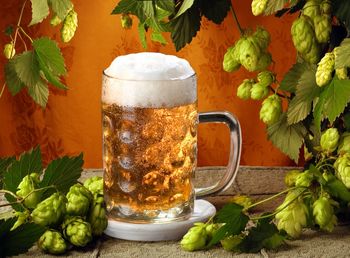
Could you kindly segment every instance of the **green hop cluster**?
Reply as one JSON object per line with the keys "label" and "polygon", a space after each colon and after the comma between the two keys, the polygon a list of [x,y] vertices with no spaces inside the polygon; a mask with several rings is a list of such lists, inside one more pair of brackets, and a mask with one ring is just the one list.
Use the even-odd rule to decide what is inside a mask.
{"label": "green hop cluster", "polygon": [[332,28],[331,18],[330,15],[327,14],[324,14],[317,16],[314,18],[315,34],[316,38],[319,43],[326,43],[329,41]]}
{"label": "green hop cluster", "polygon": [[84,183],[84,187],[88,189],[91,193],[95,195],[96,194],[103,195],[103,178],[99,176],[93,176],[93,177],[86,179]]}
{"label": "green hop cluster", "polygon": [[15,193],[20,197],[25,198],[24,203],[24,204],[27,208],[34,209],[40,201],[41,199],[41,193],[39,192],[32,192],[37,188],[40,181],[40,175],[37,173],[31,173],[31,174],[24,177],[18,186],[18,191]]}
{"label": "green hop cluster", "polygon": [[337,218],[334,214],[334,209],[332,205],[332,200],[327,196],[322,196],[313,203],[313,214],[316,224],[318,224],[322,230],[329,231],[327,232],[332,232],[337,222]]}
{"label": "green hop cluster", "polygon": [[321,11],[323,14],[327,14],[330,15],[332,10],[332,4],[330,0],[323,0],[320,5]]}
{"label": "green hop cluster", "polygon": [[348,76],[348,72],[346,67],[341,68],[335,69],[335,72],[337,76],[340,80],[345,80],[349,79]]}
{"label": "green hop cluster", "polygon": [[226,237],[220,241],[221,244],[224,250],[229,251],[234,251],[236,250],[238,245],[242,242],[243,239],[242,236],[238,235],[231,235],[227,237]]}
{"label": "green hop cluster", "polygon": [[207,224],[205,228],[206,230],[208,240],[207,241],[211,239],[214,235],[220,228],[223,224],[219,223],[209,223],[211,224]]}
{"label": "green hop cluster", "polygon": [[230,198],[229,202],[234,203],[235,203],[244,207],[245,209],[252,205],[253,203],[252,199],[248,196],[244,195],[236,195],[231,198]]}
{"label": "green hop cluster", "polygon": [[63,22],[63,25],[61,29],[61,35],[62,41],[66,43],[70,41],[73,37],[78,26],[78,18],[77,13],[73,10],[71,10],[67,15]]}
{"label": "green hop cluster", "polygon": [[307,16],[313,20],[317,17],[321,15],[320,1],[318,0],[308,0],[305,4],[302,11],[305,16]]}
{"label": "green hop cluster", "polygon": [[266,87],[270,86],[275,80],[275,77],[273,73],[269,71],[261,71],[257,76],[257,81],[262,85]]}
{"label": "green hop cluster", "polygon": [[320,87],[322,87],[328,84],[332,79],[332,74],[334,70],[335,62],[335,57],[333,52],[328,52],[330,53],[326,53],[324,57],[322,58],[318,64],[318,66],[316,72],[316,84]]}
{"label": "green hop cluster", "polygon": [[337,148],[340,136],[338,131],[337,128],[330,128],[328,129],[322,133],[320,141],[321,150],[327,153],[331,153],[335,151]]}
{"label": "green hop cluster", "polygon": [[82,247],[87,245],[92,239],[92,234],[91,225],[79,217],[71,217],[67,219],[66,219],[62,225],[63,234],[65,238],[66,239],[71,243],[76,246],[78,246]]}
{"label": "green hop cluster", "polygon": [[313,23],[310,17],[303,15],[294,21],[291,30],[292,37],[293,43],[298,52],[304,60],[311,64],[315,64],[319,61],[320,51],[320,47],[317,41],[314,29]]}
{"label": "green hop cluster", "polygon": [[106,215],[106,211],[103,196],[97,196],[99,197],[95,197],[91,206],[89,214],[87,220],[90,223],[93,235],[101,235],[106,228],[108,223],[108,221]]}
{"label": "green hop cluster", "polygon": [[237,89],[237,96],[242,99],[245,100],[249,99],[251,96],[251,91],[252,87],[254,84],[254,80],[250,79],[245,79],[239,86]]}
{"label": "green hop cluster", "polygon": [[340,156],[338,157],[334,164],[334,167],[336,171],[336,177],[343,182],[346,187],[349,188],[350,188],[350,154],[348,153],[344,154],[346,155]]}
{"label": "green hop cluster", "polygon": [[275,217],[278,221],[277,226],[279,230],[285,230],[288,235],[294,238],[296,238],[300,236],[303,226],[304,228],[307,224],[308,210],[302,198],[297,196],[301,193],[297,190],[289,192],[286,197],[284,201],[277,209],[278,212]]}
{"label": "green hop cluster", "polygon": [[206,244],[207,238],[206,224],[202,223],[195,223],[193,227],[189,229],[189,230],[183,237],[180,243],[183,250],[188,251],[192,251],[199,250],[204,248]]}
{"label": "green hop cluster", "polygon": [[31,215],[33,222],[42,226],[47,226],[54,225],[58,223],[59,223],[66,211],[66,206],[67,200],[65,196],[59,193],[54,193],[49,197],[39,203],[35,209],[33,210]]}
{"label": "green hop cluster", "polygon": [[253,0],[251,4],[252,12],[254,16],[257,16],[263,14],[265,11],[267,6],[268,0]]}
{"label": "green hop cluster", "polygon": [[60,232],[59,232],[55,230],[47,230],[40,238],[38,241],[38,247],[42,250],[48,253],[53,254],[62,254],[66,251],[67,247],[67,245],[65,241]]}
{"label": "green hop cluster", "polygon": [[295,186],[302,187],[309,187],[311,184],[314,178],[314,175],[308,170],[305,171],[299,174],[296,178],[295,182]]}
{"label": "green hop cluster", "polygon": [[69,191],[66,196],[68,201],[67,204],[67,214],[73,216],[86,216],[90,206],[90,204],[93,198],[91,192],[82,185],[78,183],[72,186],[71,186]]}
{"label": "green hop cluster", "polygon": [[290,172],[289,170],[285,176],[284,180],[285,184],[287,187],[291,187],[295,186],[296,181],[297,177],[301,174],[301,171],[297,170],[291,170]]}
{"label": "green hop cluster", "polygon": [[246,35],[240,38],[235,44],[235,45],[228,48],[224,56],[223,65],[223,69],[228,72],[231,72],[239,69],[240,65],[244,66],[248,71],[254,71],[263,70],[267,68],[271,63],[271,54],[267,50],[268,45],[270,42],[270,36],[268,32],[264,29],[260,27],[251,35]]}
{"label": "green hop cluster", "polygon": [[9,43],[5,44],[3,51],[4,56],[8,59],[11,59],[16,53],[13,43]]}
{"label": "green hop cluster", "polygon": [[279,96],[278,96],[274,94],[270,96],[263,101],[262,106],[260,112],[260,118],[265,124],[270,125],[278,121],[279,118],[282,113],[282,102]]}
{"label": "green hop cluster", "polygon": [[122,14],[121,19],[121,24],[122,28],[126,29],[130,29],[132,27],[132,23],[133,21],[129,14]]}
{"label": "green hop cluster", "polygon": [[343,133],[340,140],[338,148],[337,153],[341,155],[344,154],[349,153],[350,155],[350,132],[345,132],[347,133]]}
{"label": "green hop cluster", "polygon": [[256,100],[260,100],[268,96],[269,90],[269,88],[259,83],[254,83],[252,87],[250,92],[251,98],[251,99]]}
{"label": "green hop cluster", "polygon": [[16,211],[15,215],[17,218],[17,219],[14,225],[12,226],[11,231],[15,229],[23,224],[24,224],[29,221],[28,220],[30,217],[30,211],[28,210],[26,210],[22,212],[20,211]]}
{"label": "green hop cluster", "polygon": [[55,15],[51,18],[50,23],[52,26],[56,26],[60,24],[62,21],[57,15]]}

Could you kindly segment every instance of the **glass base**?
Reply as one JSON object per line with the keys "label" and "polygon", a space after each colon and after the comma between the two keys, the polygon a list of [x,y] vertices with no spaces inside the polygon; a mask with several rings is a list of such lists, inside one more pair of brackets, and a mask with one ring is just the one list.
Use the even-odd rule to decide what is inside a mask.
{"label": "glass base", "polygon": [[166,210],[145,210],[142,212],[134,212],[129,206],[123,205],[125,206],[119,205],[108,209],[108,218],[113,220],[131,223],[145,224],[148,223],[159,224],[186,220],[192,215],[194,207],[194,198],[191,198],[188,202],[182,203],[170,209]]}

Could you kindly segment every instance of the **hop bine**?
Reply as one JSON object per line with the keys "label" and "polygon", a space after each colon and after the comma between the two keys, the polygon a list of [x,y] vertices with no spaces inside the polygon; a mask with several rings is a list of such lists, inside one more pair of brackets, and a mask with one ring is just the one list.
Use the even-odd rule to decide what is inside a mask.
{"label": "hop bine", "polygon": [[66,251],[67,247],[65,240],[59,232],[55,230],[47,230],[40,238],[38,241],[38,247],[42,250],[48,253],[53,254],[62,254]]}

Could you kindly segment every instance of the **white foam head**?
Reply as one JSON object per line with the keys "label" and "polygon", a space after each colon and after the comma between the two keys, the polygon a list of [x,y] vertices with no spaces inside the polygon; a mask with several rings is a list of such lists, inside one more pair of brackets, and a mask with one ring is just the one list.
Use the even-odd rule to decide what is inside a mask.
{"label": "white foam head", "polygon": [[102,97],[102,102],[110,104],[117,104],[121,106],[136,107],[150,107],[154,108],[161,107],[171,107],[178,106],[195,102],[197,98],[196,76],[193,76],[195,72],[186,60],[170,55],[166,55],[159,53],[142,52],[144,53],[131,54],[117,57],[104,72],[104,76]]}

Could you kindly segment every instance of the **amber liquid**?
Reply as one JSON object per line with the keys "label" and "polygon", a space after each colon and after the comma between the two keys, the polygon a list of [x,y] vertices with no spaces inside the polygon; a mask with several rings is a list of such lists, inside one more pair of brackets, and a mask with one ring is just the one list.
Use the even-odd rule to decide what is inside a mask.
{"label": "amber liquid", "polygon": [[196,103],[170,108],[138,108],[122,107],[115,104],[103,104],[102,110],[103,128],[104,190],[108,210],[116,219],[121,218],[136,220],[148,220],[167,219],[172,220],[178,217],[188,216],[192,211],[194,194],[191,180],[195,172],[197,149],[197,108]]}

